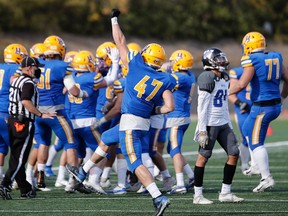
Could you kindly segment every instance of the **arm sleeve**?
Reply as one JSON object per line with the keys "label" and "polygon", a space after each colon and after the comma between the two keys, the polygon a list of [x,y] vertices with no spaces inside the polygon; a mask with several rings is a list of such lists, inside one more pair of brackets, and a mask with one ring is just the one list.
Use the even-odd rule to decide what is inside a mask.
{"label": "arm sleeve", "polygon": [[33,84],[28,82],[29,83],[25,83],[22,88],[21,98],[21,102],[23,100],[31,100],[34,94],[34,86]]}
{"label": "arm sleeve", "polygon": [[197,108],[198,116],[198,127],[199,131],[206,131],[207,123],[207,112],[210,101],[211,95],[215,87],[215,81],[214,83],[215,74],[209,71],[205,71],[200,74],[198,78],[197,85],[198,83],[198,104]]}
{"label": "arm sleeve", "polygon": [[198,118],[198,127],[199,131],[206,131],[207,123],[207,110],[209,105],[211,94],[206,91],[201,91],[199,88],[198,90],[198,104],[197,108]]}
{"label": "arm sleeve", "polygon": [[108,73],[104,78],[105,82],[106,80],[107,86],[108,86],[113,84],[114,82],[118,77],[119,64],[117,63],[112,63],[112,65],[108,72]]}

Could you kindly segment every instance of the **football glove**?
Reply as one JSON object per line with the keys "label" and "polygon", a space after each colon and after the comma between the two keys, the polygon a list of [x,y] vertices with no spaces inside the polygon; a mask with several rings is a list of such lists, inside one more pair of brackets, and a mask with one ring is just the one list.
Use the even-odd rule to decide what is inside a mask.
{"label": "football glove", "polygon": [[248,103],[247,102],[243,102],[238,99],[237,99],[235,103],[235,105],[239,107],[242,113],[245,112],[249,112],[250,111],[250,107]]}
{"label": "football glove", "polygon": [[109,53],[108,51],[107,53],[113,64],[118,64],[119,60],[119,50],[115,47],[116,48],[111,48]]}
{"label": "football glove", "polygon": [[101,119],[96,119],[94,123],[93,124],[93,128],[96,129],[106,122],[107,122],[106,118],[104,117],[106,116],[102,117]]}
{"label": "football glove", "polygon": [[200,131],[198,135],[198,140],[197,140],[200,146],[205,149],[206,145],[208,145],[208,139],[209,139],[206,131]]}
{"label": "football glove", "polygon": [[120,14],[121,13],[119,9],[112,9],[111,14],[112,19],[114,17],[118,17]]}

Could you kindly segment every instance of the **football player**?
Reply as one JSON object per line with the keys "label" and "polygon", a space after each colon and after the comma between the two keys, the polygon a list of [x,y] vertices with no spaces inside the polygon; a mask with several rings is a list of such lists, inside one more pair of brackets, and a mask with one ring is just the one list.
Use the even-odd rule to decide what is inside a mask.
{"label": "football player", "polygon": [[184,194],[188,191],[185,186],[184,179],[183,170],[187,173],[189,178],[188,183],[192,186],[194,182],[194,174],[190,166],[181,152],[182,143],[184,134],[191,122],[190,113],[191,106],[194,87],[196,80],[194,74],[190,71],[193,65],[193,57],[191,53],[186,50],[177,50],[171,54],[170,60],[172,63],[172,75],[178,80],[177,86],[177,90],[173,93],[175,104],[175,110],[167,114],[166,128],[168,128],[168,147],[167,145],[168,152],[173,160],[174,167],[176,175],[176,180],[177,184],[174,186],[170,192],[170,194]]}
{"label": "football player", "polygon": [[[250,94],[251,88],[249,83],[248,86],[236,94],[230,95],[228,98],[230,102],[234,104],[235,118],[242,137],[241,138],[242,141],[239,146],[240,154],[241,166],[241,170],[244,175],[248,175],[248,176],[252,175],[261,174],[260,173],[257,166],[254,161],[253,154],[251,154],[251,166],[249,166],[250,153],[249,150],[248,143],[244,135],[243,134],[243,129],[242,127],[246,118],[248,117],[252,103],[250,98]],[[243,73],[243,69],[242,67],[238,67],[230,70],[229,69],[230,82],[230,86],[237,85],[241,76]]]}
{"label": "football player", "polygon": [[194,173],[195,177],[194,188],[194,195],[193,204],[211,204],[214,202],[203,197],[203,183],[205,166],[212,154],[212,151],[217,140],[228,156],[224,168],[222,186],[219,196],[219,202],[241,202],[245,199],[236,196],[235,194],[231,193],[231,188],[232,182],[236,169],[239,153],[236,136],[233,132],[229,114],[228,105],[229,76],[226,72],[229,62],[225,54],[219,48],[211,48],[204,51],[202,58],[203,68],[205,71],[200,74],[197,81],[198,87],[198,104],[197,108],[198,118],[198,122],[196,127],[194,140],[199,143],[198,156],[195,164]]}
{"label": "football player", "polygon": [[[99,97],[97,98],[96,111],[96,119],[101,123],[97,129],[101,134],[105,131],[114,126],[118,124],[120,116],[115,116],[115,118],[107,120],[103,111],[103,107],[110,101],[114,98],[113,86],[107,86],[106,88],[102,88],[98,90]],[[115,43],[108,41],[99,45],[96,50],[96,71],[102,74],[103,78],[107,75],[111,66],[112,62],[108,54],[109,50],[116,47]],[[110,154],[107,164],[103,170],[100,183],[102,187],[110,187],[111,185],[109,178],[112,167],[112,165],[114,162],[116,154],[115,153],[115,145],[111,145]]]}
{"label": "football player", "polygon": [[[170,112],[174,110],[174,102],[172,92],[176,85],[176,80],[167,74],[156,72],[160,68],[165,59],[165,50],[158,44],[153,43],[145,46],[141,53],[132,54],[135,52],[129,52],[126,42],[125,37],[122,32],[118,23],[118,17],[121,12],[117,9],[112,9],[112,32],[113,38],[119,50],[121,59],[123,63],[128,69],[128,73],[126,77],[126,86],[123,97],[122,106],[122,112],[119,129],[120,143],[121,150],[125,157],[130,171],[135,172],[138,178],[153,198],[153,202],[156,208],[156,215],[162,215],[166,208],[169,206],[170,202],[167,197],[162,195],[154,181],[154,178],[143,164],[141,159],[142,149],[142,140],[148,132],[150,127],[150,119],[151,113],[154,109],[156,114],[162,114]],[[163,97],[164,105],[154,107]]]}
{"label": "football player", "polygon": [[81,98],[87,97],[87,93],[78,88],[75,84],[69,64],[63,61],[66,51],[66,46],[63,40],[59,36],[53,35],[48,37],[44,40],[45,50],[44,54],[45,56],[45,67],[41,68],[41,74],[38,85],[37,84],[39,95],[39,110],[44,113],[47,112],[57,112],[57,116],[53,120],[37,118],[35,126],[35,139],[39,146],[37,158],[38,166],[37,164],[38,172],[37,185],[38,189],[45,191],[47,190],[44,178],[44,170],[48,155],[48,149],[50,145],[52,136],[52,129],[63,143],[67,152],[67,161],[73,165],[78,166],[77,147],[74,143],[73,131],[71,125],[71,123],[64,109],[64,105],[65,97],[62,93],[64,85],[70,93],[75,96]]}
{"label": "football player", "polygon": [[270,123],[280,115],[281,109],[281,97],[279,88],[281,79],[284,79],[284,88],[288,81],[288,72],[283,63],[282,54],[275,51],[265,52],[266,46],[266,39],[260,32],[249,32],[244,37],[242,41],[243,56],[241,59],[241,65],[244,69],[243,73],[237,85],[230,86],[230,94],[234,94],[245,88],[250,82],[251,88],[251,97],[252,105],[251,110],[242,127],[244,136],[247,137],[249,147],[252,151],[253,156],[261,174],[261,179],[259,185],[253,189],[253,192],[261,192],[274,186],[275,182],[270,172],[268,154],[264,144],[268,127]]}
{"label": "football player", "polygon": [[[86,148],[90,148],[94,152],[100,141],[100,134],[93,126],[96,120],[95,117],[95,110],[98,93],[98,89],[112,84],[117,77],[119,65],[118,66],[119,58],[119,53],[116,47],[114,47],[107,51],[112,63],[108,75],[104,77],[99,73],[95,73],[95,66],[94,57],[89,51],[79,51],[75,56],[72,62],[73,67],[75,71],[74,75],[74,79],[78,85],[88,93],[89,98],[83,100],[70,95],[68,97],[70,104],[69,109],[67,109],[68,116],[71,120],[75,134],[75,143],[79,144],[79,149],[83,149],[85,151],[80,153],[80,158],[85,158]],[[105,191],[100,186],[100,178],[105,162],[104,160],[101,164],[97,164],[90,172],[88,185],[99,193],[105,194]]]}

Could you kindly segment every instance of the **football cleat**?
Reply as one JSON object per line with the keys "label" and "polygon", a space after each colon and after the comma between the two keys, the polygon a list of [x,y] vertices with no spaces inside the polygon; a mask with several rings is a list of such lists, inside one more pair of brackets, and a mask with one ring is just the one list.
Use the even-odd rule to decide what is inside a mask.
{"label": "football cleat", "polygon": [[100,185],[100,184],[95,183],[90,181],[88,181],[87,186],[90,190],[91,188],[91,191],[96,193],[97,194],[101,195],[103,194],[107,194]]}
{"label": "football cleat", "polygon": [[207,199],[202,195],[198,195],[200,196],[194,196],[193,200],[193,204],[200,204],[202,205],[213,204],[213,201]]}
{"label": "football cleat", "polygon": [[156,209],[156,211],[154,215],[156,216],[160,216],[164,214],[165,209],[169,207],[170,203],[169,199],[165,196],[162,196],[158,197],[154,199],[153,198],[153,203]]}
{"label": "football cleat", "polygon": [[36,196],[36,191],[34,190],[32,190],[26,193],[22,194],[21,195],[20,197],[22,198],[26,198],[30,199],[31,198],[35,198]]}
{"label": "football cleat", "polygon": [[76,183],[76,184],[73,188],[74,190],[80,192],[80,193],[89,194],[93,192],[91,189],[84,186],[83,183],[78,183],[80,182]]}
{"label": "football cleat", "polygon": [[148,192],[148,191],[142,184],[141,186],[137,191],[138,194],[147,194]]}
{"label": "football cleat", "polygon": [[163,181],[163,177],[162,174],[159,174],[154,177],[155,179],[155,180],[163,182],[161,181]]}
{"label": "football cleat", "polygon": [[73,177],[69,179],[68,183],[65,187],[65,189],[64,189],[66,193],[75,193],[75,189],[74,188],[77,183],[78,183],[76,179]]}
{"label": "football cleat", "polygon": [[12,200],[12,197],[10,193],[11,191],[11,189],[4,187],[6,186],[0,185],[0,196],[5,200]]}
{"label": "football cleat", "polygon": [[48,177],[56,176],[57,175],[53,172],[52,167],[53,166],[45,166],[44,173],[45,171],[45,176]]}
{"label": "football cleat", "polygon": [[258,170],[257,166],[250,166],[250,168],[243,171],[243,174],[247,176],[258,175],[260,175],[260,171]]}
{"label": "football cleat", "polygon": [[85,173],[84,169],[83,171],[83,166],[81,166],[78,168],[67,163],[66,166],[66,168],[70,174],[71,174],[75,177],[77,181],[82,182],[85,180],[87,173]]}
{"label": "football cleat", "polygon": [[108,193],[106,194],[111,194],[120,195],[127,194],[127,190],[126,187],[122,187],[117,185],[116,187],[111,190],[105,191]]}
{"label": "football cleat", "polygon": [[244,199],[236,196],[236,195],[232,193],[228,193],[224,194],[220,193],[219,196],[219,198],[218,198],[220,202],[230,202],[235,203],[244,201]]}
{"label": "football cleat", "polygon": [[60,180],[57,179],[55,183],[55,187],[59,187],[66,186],[68,183],[68,181],[64,180],[66,179]]}
{"label": "football cleat", "polygon": [[140,182],[137,182],[133,184],[130,184],[130,187],[128,188],[127,189],[128,192],[137,192],[140,188],[142,185]]}
{"label": "football cleat", "polygon": [[172,195],[173,194],[186,194],[187,192],[187,190],[185,186],[179,186],[175,185],[171,188],[173,189],[167,193],[170,194]]}
{"label": "football cleat", "polygon": [[162,189],[164,192],[171,191],[172,187],[176,184],[176,180],[172,177],[168,177],[168,178],[163,179],[163,187]]}
{"label": "football cleat", "polygon": [[107,188],[111,187],[111,183],[109,178],[105,179],[102,179],[101,177],[100,186],[103,188]]}
{"label": "football cleat", "polygon": [[268,176],[266,179],[261,179],[260,183],[257,187],[253,189],[253,192],[263,192],[267,189],[269,188],[273,188],[275,184],[275,182],[272,176]]}

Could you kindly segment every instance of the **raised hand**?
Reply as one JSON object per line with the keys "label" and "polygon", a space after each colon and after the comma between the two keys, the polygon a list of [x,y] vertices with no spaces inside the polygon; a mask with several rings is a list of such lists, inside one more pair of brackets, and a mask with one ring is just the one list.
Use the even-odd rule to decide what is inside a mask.
{"label": "raised hand", "polygon": [[111,14],[112,19],[114,17],[118,17],[121,13],[119,9],[112,9]]}
{"label": "raised hand", "polygon": [[119,57],[120,59],[119,54],[119,50],[115,47],[116,48],[111,48],[109,53],[108,51],[107,53],[108,55],[112,62],[112,63],[116,63],[116,65],[119,61]]}

